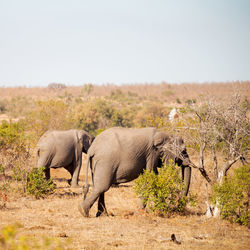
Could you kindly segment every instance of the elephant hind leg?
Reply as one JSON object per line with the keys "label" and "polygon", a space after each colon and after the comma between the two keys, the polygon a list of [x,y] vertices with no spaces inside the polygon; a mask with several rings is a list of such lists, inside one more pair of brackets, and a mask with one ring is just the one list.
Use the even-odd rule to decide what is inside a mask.
{"label": "elephant hind leg", "polygon": [[73,166],[71,163],[69,166],[63,167],[70,173],[71,177],[71,178],[67,180],[68,183],[71,187],[73,174],[74,173]]}
{"label": "elephant hind leg", "polygon": [[109,168],[104,164],[99,163],[104,167],[100,168],[99,164],[95,167],[95,171],[93,177],[94,188],[90,196],[83,200],[79,206],[79,209],[81,213],[84,217],[88,217],[89,211],[92,206],[99,197],[98,204],[98,211],[96,215],[97,216],[99,216],[104,213],[107,213],[104,200],[104,193],[109,189],[112,184],[113,176],[110,172]]}
{"label": "elephant hind leg", "polygon": [[96,200],[97,200],[99,196],[100,198],[101,193],[94,190],[93,190],[92,194],[87,198],[84,200],[79,204],[78,209],[83,216],[85,217],[89,217],[89,211],[92,206]]}
{"label": "elephant hind leg", "polygon": [[104,213],[108,214],[105,206],[104,198],[104,194],[109,188],[111,184],[110,183],[106,183],[107,185],[95,186],[94,187],[92,192],[91,195],[84,200],[79,204],[78,208],[80,212],[84,217],[88,217],[89,215],[89,211],[90,209],[98,198],[99,198],[98,203],[98,211],[96,215],[97,217]]}
{"label": "elephant hind leg", "polygon": [[96,213],[96,217],[98,217],[102,215],[103,214],[108,215],[105,204],[105,200],[104,195],[106,193],[102,193],[99,198],[98,203],[98,212]]}
{"label": "elephant hind leg", "polygon": [[39,156],[37,164],[38,169],[39,168],[44,167],[45,169],[44,168],[45,177],[46,179],[50,179],[50,167],[52,159],[48,154],[45,154],[40,151],[39,152]]}

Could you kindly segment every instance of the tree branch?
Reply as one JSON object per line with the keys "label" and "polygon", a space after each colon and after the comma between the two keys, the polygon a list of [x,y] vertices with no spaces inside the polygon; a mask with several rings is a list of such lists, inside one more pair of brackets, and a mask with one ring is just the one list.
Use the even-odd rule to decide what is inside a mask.
{"label": "tree branch", "polygon": [[204,141],[200,149],[200,168],[203,168],[204,170],[204,153],[207,143],[205,142]]}
{"label": "tree branch", "polygon": [[225,165],[224,164],[223,172],[224,176],[226,176],[228,171],[232,166],[232,165],[242,158],[244,156],[240,155],[239,156],[230,161],[227,161]]}
{"label": "tree branch", "polygon": [[189,166],[194,167],[192,168],[198,169],[204,178],[205,178],[210,185],[212,182],[205,169],[197,166],[191,161],[189,159]]}
{"label": "tree branch", "polygon": [[214,174],[216,179],[218,179],[218,163],[216,154],[214,146],[210,148],[212,148],[213,159],[214,161]]}

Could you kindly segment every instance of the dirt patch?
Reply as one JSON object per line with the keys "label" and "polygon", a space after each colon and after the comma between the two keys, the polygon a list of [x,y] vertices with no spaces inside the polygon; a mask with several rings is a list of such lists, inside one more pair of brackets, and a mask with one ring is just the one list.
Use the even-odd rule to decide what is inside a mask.
{"label": "dirt patch", "polygon": [[[37,200],[28,197],[24,197],[17,199],[10,199],[7,203],[5,209],[0,210],[0,227],[17,222],[22,225],[21,234],[32,235],[38,238],[42,236],[52,236],[58,238],[72,249],[215,249],[233,249],[248,248],[250,243],[249,236],[249,230],[245,227],[231,224],[225,221],[214,219],[207,219],[203,216],[194,215],[182,216],[174,216],[170,218],[164,218],[151,215],[142,210],[137,210],[137,199],[132,189],[132,183],[118,187],[112,187],[106,194],[106,205],[110,216],[95,218],[96,209],[96,205],[91,209],[89,218],[82,217],[77,208],[78,203],[82,200],[81,188],[75,189],[71,189],[67,183],[68,173],[62,169],[53,170],[53,177],[57,187],[56,192],[46,199]],[[171,234],[174,234],[178,243],[171,240]],[[69,239],[71,243],[66,243]],[[83,176],[79,177],[83,180]]]}

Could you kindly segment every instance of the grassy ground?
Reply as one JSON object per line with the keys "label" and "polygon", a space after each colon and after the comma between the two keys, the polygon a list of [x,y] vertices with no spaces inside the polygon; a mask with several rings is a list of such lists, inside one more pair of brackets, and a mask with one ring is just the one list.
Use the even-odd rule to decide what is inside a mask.
{"label": "grassy ground", "polygon": [[[250,244],[249,228],[217,219],[207,219],[204,215],[206,210],[205,201],[205,182],[198,171],[193,169],[190,191],[198,194],[198,204],[196,208],[190,208],[185,216],[173,216],[169,218],[159,217],[137,209],[137,199],[132,189],[133,182],[116,188],[112,187],[106,194],[106,205],[109,213],[108,217],[95,218],[96,204],[90,211],[90,218],[83,218],[76,207],[82,198],[81,189],[71,189],[66,182],[70,175],[63,169],[52,170],[52,177],[57,186],[55,192],[47,198],[38,200],[11,192],[2,198],[0,189],[0,231],[3,226],[15,223],[20,223],[19,235],[29,235],[39,239],[48,236],[54,237],[65,243],[65,249],[216,249],[248,249]],[[78,98],[85,102],[96,97],[106,98],[115,104],[118,100],[113,96],[118,95],[120,102],[125,98],[134,98],[132,104],[143,103],[163,103],[165,108],[172,107],[180,107],[190,100],[198,100],[208,95],[216,96],[219,100],[232,95],[235,91],[239,91],[243,98],[249,99],[250,81],[241,83],[199,84],[178,84],[172,85],[165,83],[154,85],[150,84],[117,86],[113,85],[94,86],[91,93],[86,93],[83,87],[70,87],[60,90],[52,90],[48,88],[0,88],[0,111],[0,121],[9,119],[13,121],[23,118],[27,111],[33,111],[35,100],[57,99],[62,100],[73,107],[78,104]],[[21,167],[27,170],[36,165],[35,146],[33,147],[31,157],[26,161],[17,158]],[[58,117],[52,111],[52,121],[55,115],[55,124],[63,124],[65,117],[65,113]],[[8,162],[16,155],[6,158],[3,152],[1,165],[8,166]],[[193,163],[198,163],[199,159],[197,154],[189,153]],[[84,180],[85,165],[83,164],[80,179]],[[170,240],[173,233],[180,244]],[[0,187],[3,187],[4,179],[0,173]],[[40,118],[35,116],[34,121]],[[40,129],[40,124],[35,123]]]}
{"label": "grassy ground", "polygon": [[[202,206],[194,209],[190,209],[190,213],[185,216],[176,215],[170,218],[162,218],[137,209],[137,199],[132,189],[132,183],[115,188],[111,188],[106,194],[106,205],[110,216],[95,218],[96,208],[95,204],[90,213],[90,218],[83,218],[77,208],[78,203],[82,198],[81,189],[70,189],[67,183],[68,173],[63,169],[59,169],[52,172],[52,176],[57,186],[56,190],[49,198],[38,200],[29,197],[11,198],[6,202],[6,208],[0,210],[0,227],[17,222],[22,225],[19,232],[21,234],[30,235],[34,236],[38,239],[45,236],[50,236],[58,238],[65,243],[65,247],[69,249],[192,249],[233,249],[248,248],[250,241],[250,236],[249,231],[245,226],[233,225],[228,222],[217,219],[207,219],[202,213],[206,212]],[[179,244],[170,240],[173,233],[175,235]],[[79,176],[83,180],[84,176]]]}

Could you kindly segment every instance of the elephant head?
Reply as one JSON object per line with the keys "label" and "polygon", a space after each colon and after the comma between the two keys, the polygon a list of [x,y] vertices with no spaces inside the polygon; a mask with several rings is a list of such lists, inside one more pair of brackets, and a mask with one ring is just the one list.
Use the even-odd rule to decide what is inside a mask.
{"label": "elephant head", "polygon": [[82,152],[84,153],[88,153],[87,152],[90,146],[94,139],[94,137],[85,131],[84,130],[81,130],[77,131],[78,142],[79,141],[82,148]]}
{"label": "elephant head", "polygon": [[189,190],[190,183],[191,177],[191,167],[189,167],[190,160],[189,159],[184,142],[182,138],[178,136],[170,135],[164,132],[157,132],[154,137],[153,142],[153,144],[156,149],[159,153],[161,158],[162,158],[163,163],[166,163],[171,159],[179,166],[182,168],[182,179],[184,182],[186,186],[184,191],[184,195],[187,195]]}

